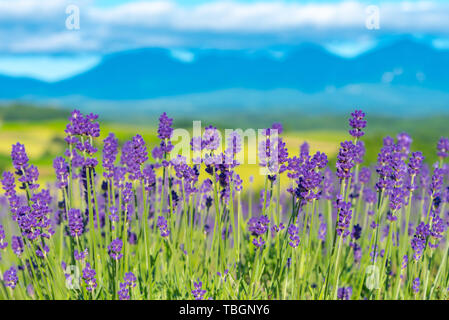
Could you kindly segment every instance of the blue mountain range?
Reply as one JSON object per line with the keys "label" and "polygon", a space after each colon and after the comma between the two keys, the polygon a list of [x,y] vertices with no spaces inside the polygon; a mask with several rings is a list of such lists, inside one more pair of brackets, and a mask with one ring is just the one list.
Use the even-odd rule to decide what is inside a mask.
{"label": "blue mountain range", "polygon": [[28,78],[0,76],[0,98],[4,100],[57,101],[108,108],[119,110],[132,102],[137,109],[148,110],[166,107],[181,111],[195,110],[207,106],[211,108],[258,108],[264,110],[268,108],[309,109],[317,111],[328,111],[353,108],[355,104],[379,111],[417,114],[430,111],[443,112],[449,109],[449,51],[441,50],[410,39],[403,39],[377,48],[353,58],[345,58],[332,54],[320,46],[307,43],[287,48],[284,56],[276,57],[267,50],[254,51],[236,50],[196,50],[194,61],[186,62],[174,58],[167,49],[155,48],[139,49],[106,55],[99,64],[92,69],[68,79],[50,83]]}

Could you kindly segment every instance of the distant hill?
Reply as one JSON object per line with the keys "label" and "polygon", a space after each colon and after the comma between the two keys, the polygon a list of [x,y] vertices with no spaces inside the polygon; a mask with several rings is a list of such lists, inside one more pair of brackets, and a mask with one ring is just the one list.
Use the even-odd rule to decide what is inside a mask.
{"label": "distant hill", "polygon": [[[31,79],[0,76],[0,100],[16,99],[64,101],[69,103],[75,99],[85,105],[93,105],[92,101],[118,106],[142,104],[146,101],[169,101],[175,107],[185,105],[185,97],[203,97],[196,99],[199,105],[207,104],[206,97],[214,108],[227,107],[248,108],[255,105],[245,94],[251,92],[268,108],[273,107],[272,103],[263,103],[266,92],[270,101],[280,101],[277,107],[300,108],[313,106],[336,111],[347,103],[350,109],[355,104],[363,106],[367,104],[374,109],[390,111],[391,108],[399,108],[403,112],[420,113],[424,102],[425,107],[439,112],[449,108],[449,51],[442,51],[406,38],[394,43],[380,47],[352,59],[348,59],[337,56],[316,45],[304,44],[289,48],[284,57],[276,58],[267,51],[248,52],[241,50],[197,50],[193,62],[183,62],[172,57],[169,50],[157,48],[142,49],[122,52],[105,56],[100,64],[88,71],[68,79],[53,83],[48,83]],[[228,92],[227,104],[217,105],[217,101],[224,92]],[[359,93],[354,96],[353,88]]]}

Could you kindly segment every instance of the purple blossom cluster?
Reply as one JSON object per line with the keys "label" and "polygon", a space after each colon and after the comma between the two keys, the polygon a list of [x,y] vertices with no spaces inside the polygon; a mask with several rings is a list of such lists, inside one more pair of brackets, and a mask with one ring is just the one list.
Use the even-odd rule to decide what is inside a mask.
{"label": "purple blossom cluster", "polygon": [[88,167],[93,168],[99,163],[95,157],[97,149],[93,144],[93,138],[99,137],[100,133],[100,128],[99,124],[96,120],[98,119],[98,115],[92,114],[84,115],[78,110],[74,110],[71,114],[71,116],[65,130],[66,136],[65,140],[69,147],[64,154],[70,160],[69,162],[72,167]]}
{"label": "purple blossom cluster", "polygon": [[365,133],[361,130],[366,127],[367,121],[363,118],[365,118],[365,113],[360,110],[356,110],[352,113],[351,114],[352,118],[349,119],[349,124],[352,128],[349,132],[351,136],[358,138],[362,137]]}
{"label": "purple blossom cluster", "polygon": [[449,139],[445,137],[441,137],[437,145],[437,155],[441,158],[447,158],[449,155]]}
{"label": "purple blossom cluster", "polygon": [[194,289],[191,291],[193,296],[195,300],[203,300],[205,295],[207,291],[203,289],[202,288],[202,282],[198,280],[198,281],[193,283]]}
{"label": "purple blossom cluster", "polygon": [[[324,153],[318,152],[311,158],[308,153],[304,153],[299,157],[293,157],[288,159],[288,171],[287,176],[291,179],[295,180],[296,184],[296,188],[290,188],[288,191],[295,195],[299,202],[303,205],[308,202],[320,199],[322,192],[322,184],[325,177],[320,170],[325,168],[328,162],[327,156]],[[326,181],[327,187],[326,191],[328,195],[333,192],[333,180],[328,176]]]}
{"label": "purple blossom cluster", "polygon": [[340,300],[350,300],[352,295],[352,288],[350,287],[342,287],[337,290],[337,298]]}
{"label": "purple blossom cluster", "polygon": [[430,230],[429,225],[423,222],[421,222],[416,228],[415,234],[411,240],[411,246],[414,251],[414,259],[417,261],[421,259],[424,250],[426,246],[427,240],[427,238],[430,234]]}
{"label": "purple blossom cluster", "polygon": [[108,248],[108,252],[111,258],[115,260],[119,260],[123,257],[123,253],[121,253],[123,245],[123,241],[119,238],[116,239],[115,239],[109,244]]}
{"label": "purple blossom cluster", "polygon": [[292,248],[296,248],[299,246],[300,240],[298,233],[299,233],[299,229],[296,225],[292,224],[288,227],[287,233],[288,231],[290,241],[289,244]]}
{"label": "purple blossom cluster", "polygon": [[336,170],[336,174],[340,181],[347,180],[352,176],[351,170],[355,165],[355,159],[357,156],[357,148],[352,141],[346,141],[341,143],[341,147],[337,156]]}
{"label": "purple blossom cluster", "polygon": [[39,177],[39,172],[36,166],[29,164],[29,159],[27,154],[25,150],[25,146],[19,143],[18,144],[13,145],[11,155],[12,162],[15,169],[15,174],[19,177],[18,181],[22,183],[22,189],[27,189],[33,190],[39,188],[39,184],[36,183]]}
{"label": "purple blossom cluster", "polygon": [[167,238],[170,234],[170,230],[168,228],[167,221],[165,217],[161,216],[159,216],[157,222],[157,227],[159,228],[161,237]]}
{"label": "purple blossom cluster", "polygon": [[258,217],[253,217],[249,219],[248,224],[248,229],[255,238],[253,238],[252,243],[258,248],[263,248],[265,244],[265,242],[263,238],[263,235],[268,231],[269,227],[270,221],[267,216],[262,216]]}
{"label": "purple blossom cluster", "polygon": [[278,135],[284,130],[276,123],[270,128],[264,129],[263,132],[264,137],[259,143],[258,149],[258,153],[259,165],[267,169],[267,173],[270,179],[274,181],[276,179],[276,175],[281,173],[287,170],[287,163],[289,155],[284,140]]}
{"label": "purple blossom cluster", "polygon": [[59,157],[55,158],[53,163],[53,167],[55,171],[57,182],[56,184],[58,188],[62,189],[67,187],[68,186],[69,172],[69,166],[64,157]]}
{"label": "purple blossom cluster", "polygon": [[173,146],[170,140],[172,136],[173,132],[172,123],[173,125],[173,119],[168,117],[166,113],[164,112],[159,119],[158,136],[161,141],[159,146],[155,147],[152,151],[153,158],[158,159],[164,159],[165,161],[167,155],[173,150]]}
{"label": "purple blossom cluster", "polygon": [[135,287],[136,287],[136,283],[137,279],[135,275],[131,272],[127,272],[124,277],[124,282],[123,282],[119,284],[120,290],[119,288],[118,295],[120,300],[130,300],[131,296],[130,295],[130,290]]}
{"label": "purple blossom cluster", "polygon": [[3,277],[3,282],[5,286],[10,288],[13,289],[16,287],[19,279],[17,273],[17,269],[14,267],[12,267],[10,268],[4,272]]}
{"label": "purple blossom cluster", "polygon": [[5,241],[6,237],[3,225],[0,225],[0,250],[6,249],[8,246],[8,242]]}
{"label": "purple blossom cluster", "polygon": [[337,196],[337,199],[334,205],[338,212],[337,230],[337,234],[343,238],[347,237],[350,233],[349,227],[351,222],[352,216],[351,202],[345,202],[341,196]]}
{"label": "purple blossom cluster", "polygon": [[86,263],[86,265],[82,272],[82,277],[87,287],[86,288],[89,292],[93,292],[97,287],[96,272],[91,266],[89,263]]}
{"label": "purple blossom cluster", "polygon": [[125,142],[122,148],[122,153],[120,162],[126,169],[129,174],[129,179],[133,180],[137,180],[142,178],[142,166],[148,159],[147,149],[144,140],[141,135],[136,135],[129,141]]}
{"label": "purple blossom cluster", "polygon": [[103,144],[103,160],[102,162],[104,170],[104,174],[103,172],[105,178],[112,178],[114,175],[115,163],[117,158],[118,150],[118,140],[115,136],[114,133],[110,133],[107,138],[104,139]]}

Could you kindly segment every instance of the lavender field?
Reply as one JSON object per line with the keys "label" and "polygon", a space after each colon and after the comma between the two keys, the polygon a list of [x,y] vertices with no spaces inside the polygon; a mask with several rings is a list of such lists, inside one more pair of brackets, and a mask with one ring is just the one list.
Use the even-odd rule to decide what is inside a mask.
{"label": "lavender field", "polygon": [[66,152],[53,160],[53,180],[45,186],[39,183],[39,168],[28,159],[27,146],[17,142],[11,148],[12,170],[2,172],[2,189],[0,221],[0,299],[13,299],[143,300],[152,299],[267,299],[355,300],[362,299],[447,299],[449,284],[448,242],[446,205],[449,201],[448,172],[449,139],[443,137],[435,143],[434,151],[440,161],[434,164],[425,162],[425,155],[414,149],[411,137],[404,132],[394,137],[385,137],[375,165],[365,165],[364,134],[370,130],[364,113],[358,109],[349,116],[347,140],[341,142],[335,166],[329,166],[327,155],[322,152],[310,153],[310,146],[305,142],[298,153],[289,151],[283,139],[283,127],[279,122],[263,130],[257,145],[257,165],[263,181],[262,189],[253,184],[253,177],[242,179],[239,170],[246,160],[242,155],[246,141],[239,130],[223,137],[217,128],[209,126],[188,142],[190,158],[181,155],[173,138],[173,120],[165,113],[159,117],[158,141],[149,144],[138,134],[120,146],[113,131],[101,142],[98,116],[74,110],[65,129]]}

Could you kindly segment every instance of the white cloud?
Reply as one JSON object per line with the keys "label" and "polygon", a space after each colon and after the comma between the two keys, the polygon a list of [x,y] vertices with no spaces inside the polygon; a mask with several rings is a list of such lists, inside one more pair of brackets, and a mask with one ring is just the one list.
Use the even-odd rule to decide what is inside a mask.
{"label": "white cloud", "polygon": [[348,58],[352,58],[375,47],[378,42],[371,40],[360,39],[359,41],[355,41],[343,42],[339,41],[328,43],[323,46],[329,51],[340,56]]}
{"label": "white cloud", "polygon": [[174,58],[180,61],[188,63],[193,62],[195,58],[195,55],[191,52],[185,50],[177,49],[172,49],[174,50],[170,50],[170,55]]}
{"label": "white cloud", "polygon": [[[365,26],[367,3],[352,0],[324,3],[271,2],[264,0],[254,2],[216,1],[187,6],[177,2],[161,1],[146,1],[130,2],[120,5],[97,8],[93,0],[70,1],[66,0],[0,0],[0,35],[4,41],[0,45],[1,52],[71,52],[75,51],[106,52],[146,46],[193,47],[252,47],[290,44],[302,41],[314,41],[328,44],[328,49],[344,56],[353,56],[371,46],[368,42],[352,45],[362,39],[373,39],[391,34],[424,34],[443,39],[449,37],[449,3],[432,1],[397,1],[383,2],[379,5],[381,30],[368,30]],[[65,28],[66,6],[74,3],[80,7],[81,30],[71,31]]]}
{"label": "white cloud", "polygon": [[62,56],[58,57],[43,55],[34,55],[30,56],[0,56],[0,73],[4,75],[33,77],[48,81],[55,81],[70,77],[84,71],[88,70],[100,62],[101,58],[97,56]]}

